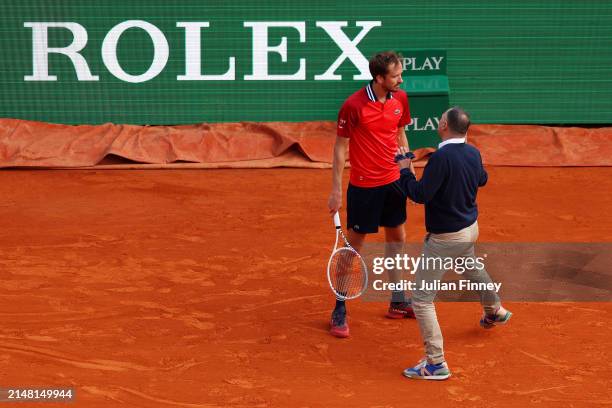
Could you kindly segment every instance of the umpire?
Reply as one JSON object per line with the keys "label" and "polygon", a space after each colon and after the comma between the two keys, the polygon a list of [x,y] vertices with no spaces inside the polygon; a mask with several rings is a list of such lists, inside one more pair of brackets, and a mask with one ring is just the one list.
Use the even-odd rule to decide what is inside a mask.
{"label": "umpire", "polygon": [[[461,107],[454,107],[443,113],[437,131],[442,139],[437,151],[430,157],[419,182],[414,175],[410,159],[399,160],[401,175],[400,182],[408,197],[418,203],[425,204],[425,218],[427,233],[424,242],[423,259],[475,259],[474,246],[479,234],[477,221],[478,213],[476,198],[478,189],[487,183],[488,175],[482,164],[480,153],[476,148],[466,143],[466,134],[471,122],[469,116]],[[443,380],[451,376],[443,353],[443,340],[433,301],[437,292],[436,288],[446,271],[437,262],[427,263],[427,267],[418,268],[415,275],[415,289],[412,294],[413,308],[425,346],[426,357],[415,366],[404,371],[405,377],[430,380]],[[492,290],[478,291],[484,311],[480,324],[483,328],[491,328],[498,324],[505,324],[512,314],[501,306],[497,293]],[[462,278],[475,283],[492,283],[482,263],[472,262],[473,267],[464,271]]]}

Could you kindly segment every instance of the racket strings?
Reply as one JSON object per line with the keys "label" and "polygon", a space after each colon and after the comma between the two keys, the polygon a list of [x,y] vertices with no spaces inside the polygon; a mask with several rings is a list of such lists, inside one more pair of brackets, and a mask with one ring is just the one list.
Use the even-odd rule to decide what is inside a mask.
{"label": "racket strings", "polygon": [[329,271],[332,284],[338,295],[344,298],[353,298],[359,296],[365,288],[367,280],[365,267],[361,258],[352,248],[345,247],[337,250],[333,255],[330,261],[330,267]]}

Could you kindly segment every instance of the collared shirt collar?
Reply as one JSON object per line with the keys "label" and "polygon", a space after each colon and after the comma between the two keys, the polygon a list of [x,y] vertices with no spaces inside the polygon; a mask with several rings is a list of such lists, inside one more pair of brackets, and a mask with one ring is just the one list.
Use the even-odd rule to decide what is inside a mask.
{"label": "collared shirt collar", "polygon": [[466,142],[466,137],[454,137],[456,138],[451,138],[439,143],[438,148],[439,149],[446,145],[451,144],[461,144]]}
{"label": "collared shirt collar", "polygon": [[[374,102],[378,101],[375,93],[373,89],[373,80],[371,80],[366,87],[366,91],[367,95],[370,100],[370,101]],[[387,93],[387,99],[392,99],[393,97],[392,92]]]}

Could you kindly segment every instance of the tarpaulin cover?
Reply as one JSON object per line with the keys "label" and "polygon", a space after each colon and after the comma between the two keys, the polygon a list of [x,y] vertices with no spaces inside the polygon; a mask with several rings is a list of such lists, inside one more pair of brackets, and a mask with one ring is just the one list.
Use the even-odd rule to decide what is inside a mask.
{"label": "tarpaulin cover", "polygon": [[[151,167],[158,168],[189,167],[212,168],[250,168],[289,167],[326,168],[330,166],[335,135],[335,122],[307,122],[297,123],[279,122],[257,123],[251,122],[206,124],[175,126],[144,126],[108,124],[71,126],[13,119],[0,119],[0,167],[80,168],[85,167],[108,168]],[[592,129],[513,125],[473,125],[469,132],[469,141],[481,150],[485,165],[522,166],[612,166],[612,128]],[[434,150],[429,148],[417,150],[417,165],[425,163],[425,157]]]}

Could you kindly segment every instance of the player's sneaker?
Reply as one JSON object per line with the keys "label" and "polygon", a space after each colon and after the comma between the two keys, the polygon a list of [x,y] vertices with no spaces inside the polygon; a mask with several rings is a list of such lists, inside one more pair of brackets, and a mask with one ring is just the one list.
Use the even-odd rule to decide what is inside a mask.
{"label": "player's sneaker", "polygon": [[431,380],[445,380],[452,376],[445,361],[439,364],[430,364],[425,360],[421,360],[418,364],[411,368],[408,368],[403,371],[403,375],[408,378],[414,379]]}
{"label": "player's sneaker", "polygon": [[332,313],[330,327],[330,334],[336,337],[340,338],[344,338],[349,337],[349,329],[346,317],[346,309],[335,309]]}
{"label": "player's sneaker", "polygon": [[403,302],[391,302],[388,310],[385,317],[392,319],[415,318],[415,315],[413,310],[411,301],[410,300]]}
{"label": "player's sneaker", "polygon": [[504,308],[500,306],[494,314],[488,316],[485,312],[480,320],[480,326],[486,329],[490,329],[497,325],[502,325],[506,324],[511,317],[512,313]]}

